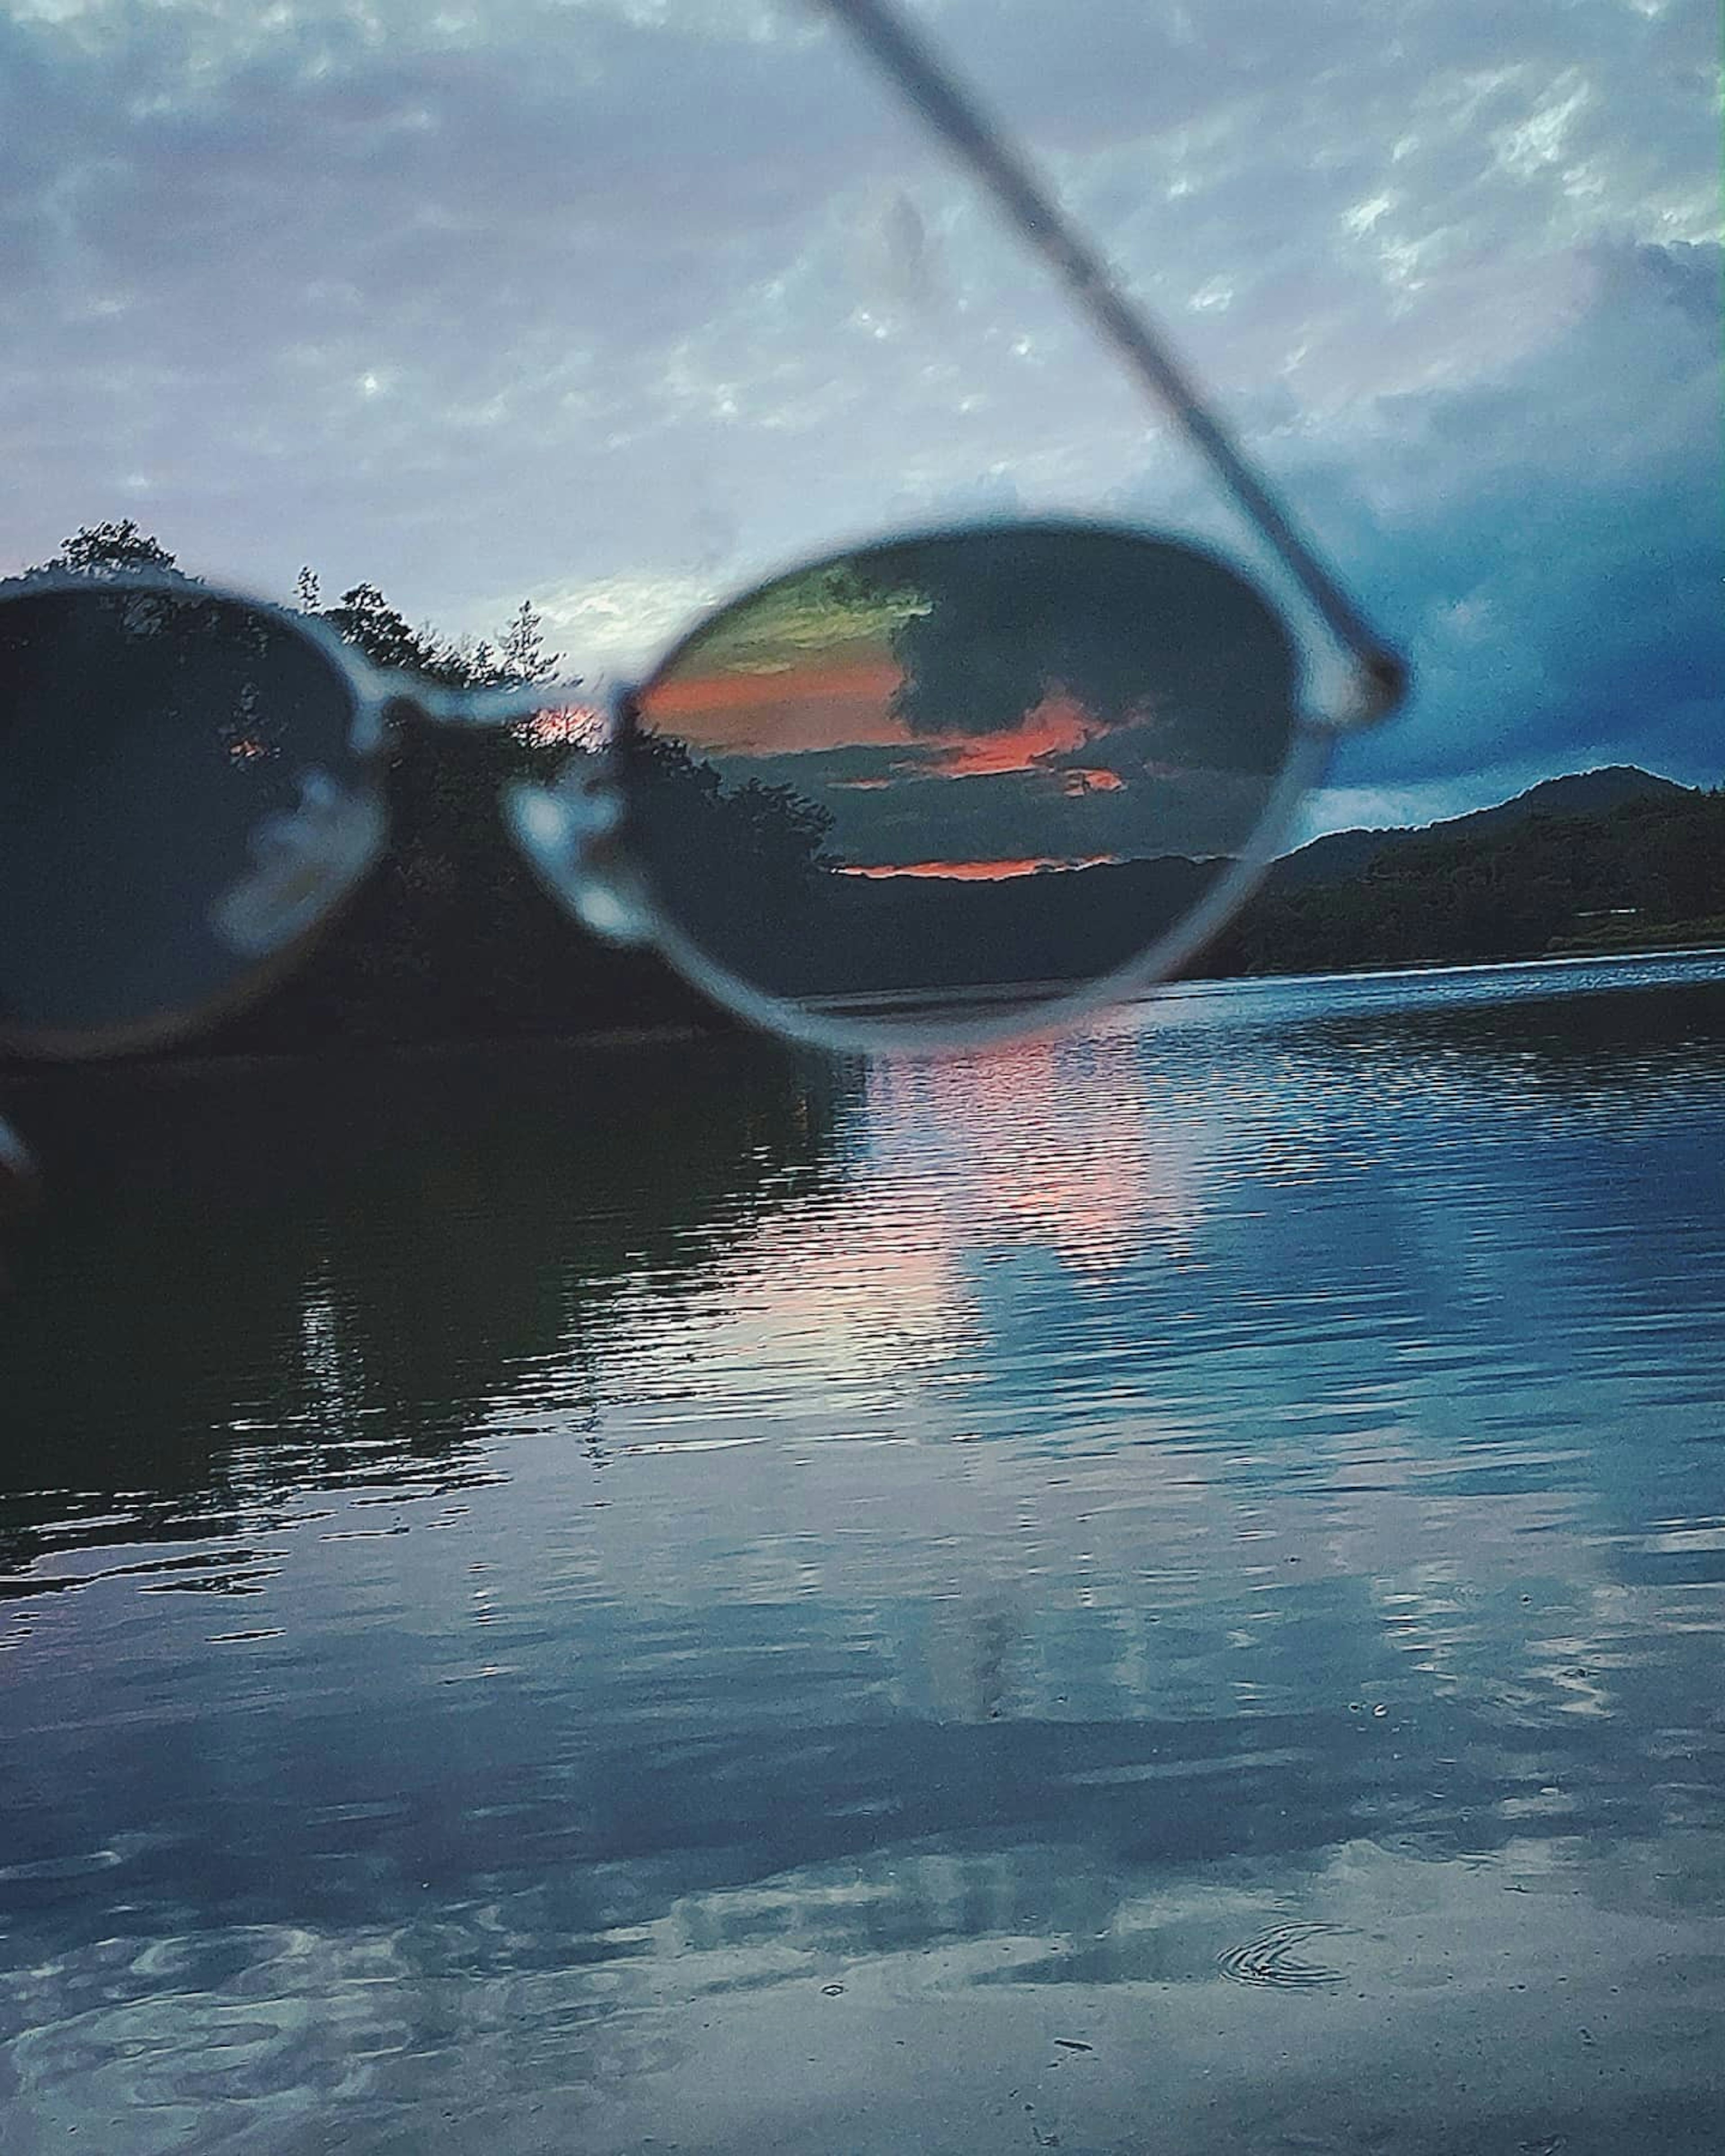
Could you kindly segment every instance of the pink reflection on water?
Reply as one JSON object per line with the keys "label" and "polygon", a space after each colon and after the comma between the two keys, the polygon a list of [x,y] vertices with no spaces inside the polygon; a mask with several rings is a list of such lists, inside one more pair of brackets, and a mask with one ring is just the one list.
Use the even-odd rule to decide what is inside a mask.
{"label": "pink reflection on water", "polygon": [[1113,1272],[1148,1246],[1187,1262],[1204,1207],[1206,1127],[1189,1113],[1175,1120],[1153,1114],[1135,1039],[1121,1034],[1082,1040],[1030,1041],[965,1060],[880,1063],[870,1075],[870,1138],[878,1159],[925,1162],[947,1230],[963,1247],[1041,1245],[1081,1273]]}

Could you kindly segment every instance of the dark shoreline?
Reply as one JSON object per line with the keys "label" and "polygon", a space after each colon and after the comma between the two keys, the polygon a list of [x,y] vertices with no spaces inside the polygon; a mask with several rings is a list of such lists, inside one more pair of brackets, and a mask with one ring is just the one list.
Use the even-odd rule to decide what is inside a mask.
{"label": "dark shoreline", "polygon": [[[27,1091],[66,1082],[83,1083],[147,1074],[169,1081],[219,1068],[224,1073],[275,1070],[297,1065],[367,1066],[382,1062],[447,1062],[494,1060],[505,1050],[525,1058],[670,1048],[684,1044],[762,1045],[790,1055],[812,1052],[751,1028],[715,1006],[711,1024],[668,1020],[631,1025],[613,1024],[574,1031],[465,1035],[439,1039],[325,1040],[300,1049],[208,1049],[189,1045],[156,1051],[80,1058],[0,1059],[0,1089],[16,1086]],[[1716,942],[1671,946],[1638,944],[1553,951],[1496,958],[1431,958],[1391,963],[1368,962],[1285,973],[1187,974],[1129,995],[1122,1003],[1145,1004],[1171,990],[1239,987],[1271,988],[1302,983],[1604,963],[1663,962],[1725,955],[1725,937]]]}
{"label": "dark shoreline", "polygon": [[304,1048],[209,1050],[187,1045],[167,1050],[82,1058],[35,1058],[0,1061],[0,1086],[57,1081],[74,1074],[82,1078],[151,1072],[169,1077],[218,1068],[224,1071],[272,1070],[302,1064],[362,1065],[386,1061],[429,1061],[492,1058],[506,1049],[525,1055],[592,1050],[598,1053],[696,1042],[762,1039],[734,1023],[708,1026],[668,1022],[636,1026],[608,1025],[587,1031],[522,1034],[503,1034],[433,1039],[341,1040],[327,1039]]}

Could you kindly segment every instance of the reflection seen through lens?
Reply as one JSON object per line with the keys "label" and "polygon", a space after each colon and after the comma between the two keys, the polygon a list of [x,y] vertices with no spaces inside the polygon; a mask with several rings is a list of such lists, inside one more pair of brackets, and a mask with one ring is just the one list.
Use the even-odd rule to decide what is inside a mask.
{"label": "reflection seen through lens", "polygon": [[839,557],[778,581],[716,616],[681,645],[639,692],[624,747],[632,834],[657,906],[701,956],[750,989],[834,1010],[919,1015],[946,1005],[1036,1004],[1134,963],[1178,926],[1257,834],[1294,740],[1295,654],[1280,619],[1240,577],[1209,557],[1168,542],[1093,528],[1035,525],[897,542]]}
{"label": "reflection seen through lens", "polygon": [[270,613],[190,588],[95,587],[20,593],[0,608],[0,1034],[29,1045],[75,1046],[171,1029],[226,995],[324,916],[367,863],[381,835],[382,808],[352,743],[353,695],[336,666],[311,639]]}

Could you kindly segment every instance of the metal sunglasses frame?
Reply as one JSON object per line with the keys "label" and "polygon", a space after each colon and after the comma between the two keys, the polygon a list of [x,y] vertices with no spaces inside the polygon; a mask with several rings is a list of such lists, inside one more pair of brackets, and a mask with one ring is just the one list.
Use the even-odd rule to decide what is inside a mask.
{"label": "metal sunglasses frame", "polygon": [[[1245,460],[1103,259],[1061,210],[1026,160],[959,85],[945,59],[885,0],[815,0],[849,32],[989,196],[1137,386],[1174,418],[1275,557],[1343,664],[1342,686],[1329,711],[1297,713],[1288,757],[1245,850],[1192,911],[1130,963],[1024,1010],[877,1023],[773,996],[713,963],[685,927],[657,903],[645,866],[629,850],[625,745],[635,721],[635,690],[620,687],[609,696],[605,746],[590,757],[577,752],[556,784],[507,788],[505,820],[550,894],[587,928],[613,942],[652,946],[712,1000],[762,1028],[833,1051],[936,1050],[1059,1030],[1101,1008],[1153,986],[1183,967],[1239,907],[1266,870],[1299,803],[1322,777],[1336,738],[1388,718],[1407,694],[1406,665],[1374,633]],[[247,608],[311,641],[346,683],[353,704],[349,745],[372,778],[381,835],[371,855],[328,888],[314,918],[203,1004],[125,1027],[70,1033],[0,1030],[0,1045],[47,1055],[88,1058],[157,1046],[193,1034],[268,991],[331,921],[382,850],[382,770],[394,727],[407,721],[500,728],[568,705],[574,691],[547,684],[476,690],[448,687],[377,667],[317,618],[218,587],[143,575],[98,580],[82,576],[31,578],[15,595],[131,589]],[[1086,519],[1024,519],[1040,530],[1101,531],[1204,552],[1183,538]],[[716,608],[679,639],[657,672],[711,621],[752,597],[747,591]],[[947,530],[891,535],[896,543],[956,536]],[[753,591],[818,562],[798,562]]]}
{"label": "metal sunglasses frame", "polygon": [[[1296,808],[1323,773],[1339,726],[1297,716],[1286,759],[1247,844],[1193,910],[1131,963],[1026,1009],[877,1021],[775,996],[718,964],[701,949],[698,932],[658,901],[649,865],[631,848],[628,746],[638,724],[636,688],[619,685],[607,700],[599,746],[572,751],[563,771],[549,786],[520,781],[503,789],[504,823],[544,888],[584,928],[615,945],[652,947],[711,999],[762,1029],[840,1054],[954,1049],[1061,1029],[1078,1018],[1153,986],[1184,966],[1235,911],[1273,859]],[[238,610],[313,645],[349,697],[347,747],[357,766],[352,797],[377,834],[362,855],[331,864],[301,905],[303,922],[280,935],[267,954],[237,967],[234,981],[205,1001],[115,1027],[69,1029],[0,1027],[0,1046],[47,1057],[85,1060],[157,1048],[193,1035],[255,1000],[290,973],[336,918],[388,844],[384,771],[398,730],[412,724],[499,731],[578,702],[578,690],[547,683],[477,689],[446,686],[375,665],[318,617],[204,583],[141,575],[97,578],[75,575],[33,578],[0,592],[0,607],[62,594],[98,603],[119,593]],[[1202,552],[1158,535],[1075,518],[894,534],[895,545],[962,536],[978,530],[1115,534],[1128,539]],[[716,621],[781,579],[773,577],[709,613],[673,646],[663,667]],[[785,575],[822,564],[799,560]]]}
{"label": "metal sunglasses frame", "polygon": [[[616,690],[607,716],[606,748],[548,788],[518,784],[506,790],[505,815],[518,844],[547,889],[595,934],[616,943],[650,946],[711,999],[761,1029],[832,1053],[863,1055],[962,1050],[1061,1032],[1080,1019],[1158,985],[1183,968],[1235,913],[1270,865],[1300,803],[1322,778],[1340,731],[1361,722],[1295,715],[1287,753],[1246,844],[1192,909],[1126,965],[1072,983],[1035,1003],[988,1012],[954,1010],[880,1020],[771,993],[717,963],[701,946],[697,930],[659,903],[649,866],[629,846],[629,749],[640,724],[638,688]],[[1106,533],[1215,560],[1238,578],[1237,567],[1181,538],[1081,518],[1039,518],[894,533],[889,543],[910,547],[983,532]],[[852,548],[792,567],[707,613],[680,637],[648,677],[647,689],[720,619],[791,575],[850,558]]]}

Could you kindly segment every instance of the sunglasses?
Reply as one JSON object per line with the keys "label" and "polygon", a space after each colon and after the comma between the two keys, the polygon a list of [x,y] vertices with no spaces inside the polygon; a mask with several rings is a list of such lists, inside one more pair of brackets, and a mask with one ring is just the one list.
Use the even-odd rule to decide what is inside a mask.
{"label": "sunglasses", "polygon": [[[1053,1024],[1178,971],[1231,915],[1267,865],[1340,734],[1386,717],[1403,696],[1405,676],[1290,525],[1095,254],[932,51],[880,0],[828,3],[972,172],[1131,374],[1173,414],[1263,539],[1295,603],[1291,617],[1241,568],[1192,543],[1118,525],[1045,519],[901,535],[800,563],[699,621],[637,685],[617,692],[551,781],[509,786],[504,820],[549,894],[584,927],[615,942],[652,946],[713,999],[759,1025],[840,1050],[968,1044]],[[373,665],[318,618],[184,580],[34,577],[0,590],[0,1045],[38,1055],[98,1056],[182,1038],[264,991],[335,916],[388,844],[386,771],[402,726],[514,727],[542,741],[571,730],[567,690],[449,688]]]}

